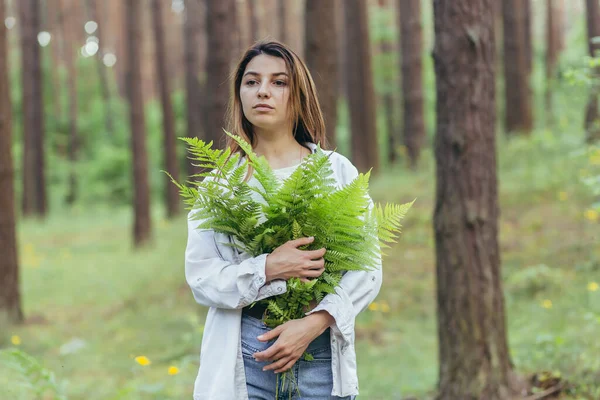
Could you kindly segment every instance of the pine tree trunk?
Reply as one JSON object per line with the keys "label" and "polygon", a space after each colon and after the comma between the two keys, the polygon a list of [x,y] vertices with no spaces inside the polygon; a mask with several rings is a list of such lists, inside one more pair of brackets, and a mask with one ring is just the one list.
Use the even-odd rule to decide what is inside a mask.
{"label": "pine tree trunk", "polygon": [[346,56],[346,62],[348,85],[349,108],[351,132],[351,157],[354,164],[360,172],[365,172],[373,167],[373,173],[377,173],[379,169],[378,141],[376,128],[375,97],[373,82],[367,8],[367,0],[347,0],[344,5],[345,10]]}
{"label": "pine tree trunk", "polygon": [[[313,78],[319,95],[319,100],[324,116],[329,146],[332,150],[336,145],[335,133],[337,122],[338,75],[337,38],[337,31],[335,21],[336,15],[335,3],[331,1],[311,0],[306,0],[305,23],[306,62]],[[311,28],[318,25],[320,29]],[[327,40],[322,39],[327,36]]]}
{"label": "pine tree trunk", "polygon": [[495,57],[493,0],[434,0],[435,47],[433,52],[437,87],[437,129],[435,141],[436,175],[436,200],[434,217],[437,275],[437,301],[440,367],[438,400],[476,399],[485,400],[513,399],[515,387],[507,343],[498,236],[498,220],[499,212],[496,167],[495,128]]}
{"label": "pine tree trunk", "polygon": [[[163,121],[163,145],[165,169],[178,181],[176,146],[175,119],[171,102],[171,92],[166,60],[166,54],[167,50],[165,44],[163,18],[163,14],[160,0],[152,0],[152,5],[153,27],[156,50],[155,51],[156,67],[158,78],[158,84],[162,107]],[[177,187],[171,183],[168,177],[165,180],[165,200],[167,211],[167,216],[171,218],[177,215],[179,211],[179,196]]]}
{"label": "pine tree trunk", "polygon": [[[203,5],[193,0],[185,0],[184,36],[185,84],[187,111],[186,117],[187,121],[187,136],[205,139],[203,128],[206,113],[204,101],[205,95],[205,85],[200,82],[199,77],[205,70],[205,66],[201,59],[200,49],[206,46],[205,37],[203,33],[205,25],[205,10]],[[188,176],[199,172],[190,161],[186,162]]]}
{"label": "pine tree trunk", "polygon": [[533,65],[532,30],[532,7],[531,0],[519,0],[521,4],[523,12],[521,16],[522,20],[524,37],[523,40],[525,48],[525,53],[528,79],[532,72]]}
{"label": "pine tree trunk", "polygon": [[560,14],[559,1],[555,0],[547,0],[546,9],[546,53],[545,57],[546,65],[546,82],[545,101],[546,123],[550,124],[554,121],[552,107],[552,89],[556,76],[556,66],[560,50],[561,42],[561,31],[562,26],[560,22]]}
{"label": "pine tree trunk", "polygon": [[286,0],[278,0],[278,14],[279,36],[279,40],[284,43],[288,43],[287,32],[287,23]]}
{"label": "pine tree trunk", "polygon": [[[0,211],[0,271],[0,321],[7,319],[12,322],[19,322],[23,320],[19,288],[19,273],[17,253],[17,246],[15,213],[14,172],[12,156],[12,133],[11,114],[12,110],[10,99],[8,64],[8,48],[7,31],[4,23],[0,23]],[[6,14],[4,2],[0,1],[0,21],[5,21]]]}
{"label": "pine tree trunk", "polygon": [[142,86],[140,45],[143,33],[141,24],[143,4],[137,0],[125,0],[126,18],[126,47],[128,56],[127,65],[127,91],[129,102],[133,169],[134,203],[134,243],[136,247],[143,245],[151,239],[151,227],[148,174],[148,163],[146,147],[146,135],[144,111],[144,104],[142,96]]}
{"label": "pine tree trunk", "polygon": [[[104,65],[103,58],[106,53],[105,49],[106,43],[104,30],[109,26],[105,22],[104,13],[99,8],[97,0],[87,0],[87,4],[89,19],[96,22],[99,25],[94,35],[98,38],[100,47],[96,56],[96,64],[104,107],[104,117],[107,136],[114,137],[114,127],[112,105],[112,99],[109,81],[106,66]],[[106,7],[106,3],[101,1],[102,7]]]}
{"label": "pine tree trunk", "polygon": [[[400,138],[397,131],[394,118],[395,111],[394,94],[396,86],[394,81],[386,75],[385,78],[387,85],[384,92],[381,97],[381,103],[383,107],[386,121],[387,143],[387,152],[386,156],[389,163],[394,164],[397,159],[397,150],[400,143]],[[380,40],[379,45],[379,49],[382,59],[381,70],[391,69],[392,63],[394,56],[394,49],[398,46],[392,38],[388,40]],[[379,0],[378,6],[393,16],[396,10],[393,5],[391,0]],[[388,28],[392,29],[394,22],[393,18]]]}
{"label": "pine tree trunk", "polygon": [[[598,97],[600,94],[600,88],[598,83],[594,83],[590,91],[585,117],[586,141],[590,143],[600,140],[600,125],[598,107]],[[593,57],[600,57],[598,50],[600,50],[600,44],[591,39],[600,36],[600,6],[597,0],[586,0],[587,33],[588,39],[588,47],[589,55]],[[595,68],[594,73],[594,77],[596,80],[600,79],[600,68]]]}
{"label": "pine tree trunk", "polygon": [[503,56],[505,83],[505,128],[508,133],[520,133],[529,134],[533,126],[527,55],[527,46],[524,38],[526,38],[523,14],[524,10],[524,3],[519,0],[505,0],[502,2],[503,8],[503,30],[504,58]]}
{"label": "pine tree trunk", "polygon": [[46,0],[46,5],[47,31],[51,33],[52,37],[50,44],[51,50],[52,64],[51,71],[53,88],[52,88],[54,96],[52,105],[54,109],[53,112],[55,116],[63,116],[63,111],[61,99],[62,86],[62,81],[60,72],[63,56],[61,31],[60,18],[59,14],[60,10],[57,6],[59,0]]}
{"label": "pine tree trunk", "polygon": [[255,0],[246,0],[247,7],[249,20],[250,24],[250,45],[257,41],[259,36],[259,24],[257,12],[256,7]]}
{"label": "pine tree trunk", "polygon": [[76,55],[79,48],[77,44],[77,37],[75,30],[80,24],[78,20],[79,14],[75,11],[77,7],[74,0],[58,0],[62,11],[61,23],[64,49],[63,55],[67,71],[69,135],[68,138],[68,157],[70,164],[69,176],[67,193],[65,197],[65,203],[71,205],[75,202],[77,195],[77,187],[76,166],[78,146],[78,132],[77,125],[78,111],[77,88],[77,80]]}
{"label": "pine tree trunk", "polygon": [[234,21],[235,0],[207,0],[208,49],[211,49],[210,55],[207,59],[207,69],[206,92],[207,110],[205,124],[205,132],[207,141],[213,141],[214,148],[223,148],[225,144],[224,124],[229,98],[229,83],[230,65],[232,60],[233,40],[233,31],[231,27]]}
{"label": "pine tree trunk", "polygon": [[47,207],[46,202],[45,166],[44,157],[44,122],[40,47],[37,41],[37,35],[40,30],[40,15],[39,0],[22,0],[18,3],[20,15],[21,35],[23,110],[23,134],[24,138],[23,155],[23,215],[28,216],[35,214],[41,217],[45,216]]}
{"label": "pine tree trunk", "polygon": [[421,148],[425,139],[424,109],[422,73],[422,33],[420,0],[398,0],[398,4],[401,50],[401,64],[403,99],[403,119],[404,125],[403,130],[404,140],[407,150],[410,167],[414,169],[417,165]]}

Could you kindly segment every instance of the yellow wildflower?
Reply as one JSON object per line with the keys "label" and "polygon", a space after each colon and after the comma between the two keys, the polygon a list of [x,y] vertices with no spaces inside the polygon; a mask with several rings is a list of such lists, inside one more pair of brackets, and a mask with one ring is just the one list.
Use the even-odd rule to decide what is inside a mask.
{"label": "yellow wildflower", "polygon": [[174,366],[170,366],[168,370],[168,374],[171,375],[175,375],[179,373],[179,369],[178,368]]}
{"label": "yellow wildflower", "polygon": [[552,308],[552,301],[548,299],[547,299],[542,302],[542,307],[548,309]]}
{"label": "yellow wildflower", "polygon": [[377,302],[373,302],[368,306],[369,310],[374,311],[378,311],[379,309],[379,304]]}
{"label": "yellow wildflower", "polygon": [[21,338],[17,335],[13,335],[11,338],[11,343],[16,346],[20,345],[21,343]]}
{"label": "yellow wildflower", "polygon": [[137,356],[136,358],[135,356],[135,361],[139,364],[143,366],[146,366],[152,363],[151,362],[146,356]]}
{"label": "yellow wildflower", "polygon": [[598,290],[599,288],[599,287],[598,283],[594,282],[589,282],[587,286],[587,290],[593,292]]}
{"label": "yellow wildflower", "polygon": [[384,302],[381,303],[381,311],[384,313],[388,313],[390,311],[390,307],[388,303],[384,301]]}
{"label": "yellow wildflower", "polygon": [[560,201],[566,201],[568,197],[567,192],[563,191],[559,192],[558,196]]}
{"label": "yellow wildflower", "polygon": [[589,220],[590,221],[594,222],[598,221],[599,215],[598,211],[591,209],[587,209],[584,214],[585,218]]}

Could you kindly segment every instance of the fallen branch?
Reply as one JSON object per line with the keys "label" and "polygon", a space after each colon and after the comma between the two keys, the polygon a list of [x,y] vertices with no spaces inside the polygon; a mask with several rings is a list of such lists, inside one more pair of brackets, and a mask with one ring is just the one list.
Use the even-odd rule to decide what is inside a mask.
{"label": "fallen branch", "polygon": [[543,399],[548,396],[558,392],[563,389],[563,384],[561,383],[557,385],[547,389],[542,392],[536,394],[525,398],[522,400],[539,400]]}

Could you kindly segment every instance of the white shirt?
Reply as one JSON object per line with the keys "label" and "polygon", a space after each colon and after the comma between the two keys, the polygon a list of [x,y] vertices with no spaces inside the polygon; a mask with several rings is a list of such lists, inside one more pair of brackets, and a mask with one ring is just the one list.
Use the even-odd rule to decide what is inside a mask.
{"label": "white shirt", "polygon": [[[276,280],[266,283],[265,271],[266,253],[253,258],[247,253],[240,253],[224,243],[231,243],[231,236],[208,229],[197,230],[199,221],[191,219],[192,211],[188,217],[188,240],[185,255],[185,276],[195,299],[199,304],[209,307],[203,335],[200,356],[200,365],[194,388],[194,400],[248,400],[241,348],[241,314],[242,308],[256,301],[286,292],[286,281]],[[329,294],[308,314],[325,309],[336,321],[331,327],[331,338],[333,387],[331,395],[341,397],[358,394],[358,382],[354,341],[355,316],[369,305],[378,294],[382,281],[381,258],[376,269],[369,271],[350,271],[344,274],[334,294]],[[358,171],[347,158],[337,152],[325,151],[329,155],[333,173],[339,187],[345,186],[358,176]],[[316,145],[312,143],[304,143],[315,153]]]}

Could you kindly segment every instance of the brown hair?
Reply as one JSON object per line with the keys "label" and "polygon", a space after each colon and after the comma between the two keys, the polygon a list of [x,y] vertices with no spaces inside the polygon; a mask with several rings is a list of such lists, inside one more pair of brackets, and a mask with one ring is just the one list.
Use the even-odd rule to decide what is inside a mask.
{"label": "brown hair", "polygon": [[[288,104],[294,136],[298,143],[309,142],[320,144],[321,149],[327,149],[328,146],[324,121],[314,82],[304,62],[290,49],[282,43],[275,41],[259,41],[247,49],[237,65],[232,77],[232,84],[227,119],[229,132],[242,137],[254,147],[256,142],[252,124],[246,118],[243,112],[240,96],[240,91],[243,75],[249,62],[255,57],[262,54],[284,59],[290,78],[290,96]],[[240,152],[245,155],[237,143],[227,136],[227,145],[231,150],[233,154]]]}

